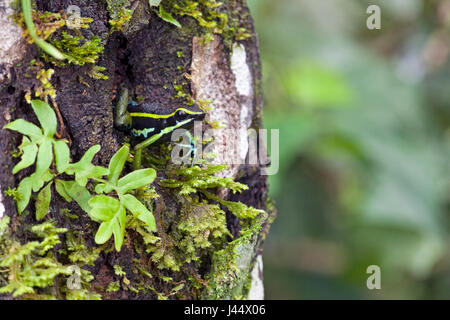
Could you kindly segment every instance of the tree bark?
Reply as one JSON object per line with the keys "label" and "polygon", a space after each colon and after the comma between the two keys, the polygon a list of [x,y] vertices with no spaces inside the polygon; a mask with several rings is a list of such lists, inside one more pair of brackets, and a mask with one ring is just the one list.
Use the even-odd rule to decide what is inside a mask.
{"label": "tree bark", "polygon": [[[35,0],[37,10],[55,12],[66,10],[69,5],[79,6],[83,17],[94,18],[88,29],[80,31],[86,36],[99,36],[105,48],[97,64],[107,69],[103,72],[109,79],[94,79],[86,75],[92,65],[55,67],[45,63],[46,68],[52,67],[55,71],[51,81],[56,90],[56,100],[71,142],[71,157],[77,161],[89,147],[99,143],[102,148],[94,160],[98,165],[107,166],[112,156],[127,138],[114,127],[114,107],[121,84],[132,88],[141,99],[172,107],[179,103],[172,98],[178,93],[173,83],[188,83],[185,88],[195,101],[210,101],[211,110],[206,117],[207,123],[218,122],[229,130],[218,131],[213,150],[218,156],[215,162],[229,164],[228,169],[220,174],[247,185],[249,189],[239,194],[231,194],[226,188],[217,192],[222,199],[241,202],[258,209],[266,210],[268,214],[260,218],[261,229],[236,247],[238,272],[230,270],[221,273],[229,276],[214,284],[214,279],[206,280],[215,268],[213,254],[201,263],[186,263],[181,271],[159,270],[150,262],[146,271],[153,277],[138,282],[143,286],[147,285],[153,290],[131,290],[122,285],[118,291],[106,292],[105,288],[113,281],[124,282],[123,277],[114,272],[113,265],[120,264],[132,286],[137,279],[133,260],[151,260],[151,255],[136,251],[130,241],[139,241],[131,231],[128,235],[127,243],[120,252],[106,250],[101,252],[94,266],[86,266],[94,278],[90,289],[100,294],[103,299],[155,299],[159,297],[190,299],[201,298],[209,299],[236,298],[263,299],[262,274],[262,245],[275,214],[273,209],[267,207],[267,188],[266,177],[260,174],[259,165],[237,164],[248,157],[247,129],[261,129],[262,99],[260,85],[261,77],[257,38],[249,12],[244,0],[225,0],[219,11],[239,21],[239,27],[248,31],[250,37],[239,41],[216,32],[209,42],[203,41],[204,30],[195,19],[188,16],[175,16],[183,28],[178,27],[159,18],[155,9],[149,7],[148,1],[125,1],[134,12],[125,32],[111,32],[110,18],[105,1],[67,0]],[[43,61],[36,45],[27,43],[22,36],[22,30],[14,24],[9,16],[14,12],[8,6],[9,0],[0,0],[0,79],[1,127],[15,119],[23,118],[32,121],[36,119],[23,96],[35,86],[35,79],[26,77],[31,59]],[[7,214],[11,220],[12,236],[26,244],[26,228],[37,223],[33,214],[18,217],[14,199],[4,195],[9,188],[14,188],[28,172],[12,175],[11,171],[17,160],[12,155],[20,143],[20,136],[2,128],[0,135],[2,150],[0,158],[0,217]],[[69,205],[70,212],[79,218],[68,223],[58,212],[67,206],[63,199],[54,195],[48,217],[56,221],[58,226],[82,232],[84,240],[89,248],[94,248],[95,225],[74,202]],[[240,237],[240,220],[223,207],[226,212],[226,221],[230,234],[227,243]],[[160,188],[155,188],[163,194],[161,202],[175,212],[180,205]],[[178,217],[167,217],[163,213],[160,223],[166,232]],[[205,286],[200,288],[189,285],[189,274]],[[184,283],[184,287],[175,294],[171,294],[172,283]],[[171,277],[171,281],[162,281],[164,277]],[[7,294],[0,297],[7,298],[12,296]],[[159,179],[164,175],[158,172]]]}

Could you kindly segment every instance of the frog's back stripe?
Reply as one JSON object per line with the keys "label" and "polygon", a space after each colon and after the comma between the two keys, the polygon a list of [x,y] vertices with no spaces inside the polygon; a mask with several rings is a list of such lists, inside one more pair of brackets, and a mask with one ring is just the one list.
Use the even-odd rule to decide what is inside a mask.
{"label": "frog's back stripe", "polygon": [[149,118],[160,119],[173,117],[177,111],[181,110],[187,113],[188,114],[195,114],[199,115],[203,113],[204,112],[198,112],[189,110],[185,108],[177,108],[175,111],[170,114],[156,114],[144,112],[130,112],[130,116],[133,117],[140,117]]}

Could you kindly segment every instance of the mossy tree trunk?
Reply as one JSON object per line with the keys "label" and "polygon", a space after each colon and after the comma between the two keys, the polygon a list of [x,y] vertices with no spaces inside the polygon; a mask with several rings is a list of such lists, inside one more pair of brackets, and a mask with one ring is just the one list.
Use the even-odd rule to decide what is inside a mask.
{"label": "mossy tree trunk", "polygon": [[[102,148],[94,160],[98,164],[106,167],[112,156],[128,138],[114,127],[114,108],[121,85],[126,85],[140,100],[160,103],[169,109],[183,103],[190,97],[197,101],[209,101],[210,109],[205,123],[217,123],[230,130],[216,135],[214,151],[218,156],[217,162],[230,164],[233,156],[244,160],[249,150],[245,137],[249,128],[260,129],[262,102],[260,87],[260,65],[257,39],[249,12],[244,0],[226,0],[220,7],[214,8],[204,5],[215,1],[199,1],[201,6],[227,17],[227,23],[210,28],[187,14],[182,16],[172,12],[182,28],[159,18],[157,7],[150,7],[149,1],[101,0],[35,0],[35,11],[66,12],[70,4],[81,8],[81,16],[93,18],[88,28],[77,31],[86,38],[99,37],[104,47],[95,65],[103,67],[107,79],[97,79],[91,76],[95,64],[56,66],[42,58],[42,53],[36,45],[27,43],[22,35],[22,30],[14,24],[9,16],[14,12],[8,5],[9,0],[0,0],[1,43],[0,48],[0,127],[15,119],[22,118],[35,122],[35,117],[25,97],[28,92],[34,93],[40,84],[36,79],[37,69],[55,69],[50,82],[56,90],[56,103],[64,121],[66,138],[71,139],[71,157],[77,161],[89,147],[99,143]],[[237,201],[268,212],[258,218],[253,229],[247,224],[248,232],[243,236],[241,221],[224,207],[229,235],[218,245],[203,252],[200,261],[180,261],[176,268],[160,268],[150,254],[141,249],[142,239],[134,230],[127,230],[126,242],[119,253],[109,247],[103,248],[93,266],[83,267],[93,275],[89,290],[100,294],[103,299],[212,298],[246,298],[250,289],[250,297],[261,298],[261,263],[262,245],[274,213],[267,208],[267,181],[256,165],[231,164],[224,172],[219,173],[249,186],[248,190],[236,195],[223,188],[215,191],[223,200]],[[14,188],[31,170],[12,175],[11,171],[17,160],[14,156],[20,143],[20,136],[2,128],[0,135],[2,150],[0,158],[0,216],[10,216],[11,237],[23,244],[28,241],[30,225],[38,224],[33,214],[18,216],[14,200],[4,193],[10,188]],[[90,220],[74,201],[69,204],[55,193],[46,219],[56,221],[57,226],[76,232],[89,251],[95,249],[94,235],[98,225]],[[179,213],[184,203],[157,183],[166,174],[159,170],[155,187],[160,197],[155,203],[154,215],[159,226],[157,235],[171,243],[174,248],[181,247],[176,241],[184,241],[183,235],[176,237],[171,236],[184,215]],[[130,10],[125,24],[116,31],[112,30],[113,10],[114,4]],[[64,252],[67,234],[60,234],[61,243],[53,248],[54,254],[64,263]],[[189,4],[196,1],[163,0],[166,9]],[[61,279],[56,279],[51,293],[58,298],[65,297],[59,292]],[[61,209],[70,210],[71,219],[61,214]],[[227,151],[230,145],[237,151],[233,154]],[[60,36],[62,30],[58,30],[52,37]],[[33,212],[33,200],[27,210]],[[49,293],[42,288],[35,293]],[[123,272],[118,271],[114,267],[120,266]],[[0,297],[10,298],[10,293]],[[118,283],[115,289],[110,283]]]}

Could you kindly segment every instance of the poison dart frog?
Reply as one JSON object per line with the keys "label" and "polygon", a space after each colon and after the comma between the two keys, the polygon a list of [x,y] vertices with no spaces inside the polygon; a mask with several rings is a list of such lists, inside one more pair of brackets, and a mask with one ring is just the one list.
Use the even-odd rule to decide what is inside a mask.
{"label": "poison dart frog", "polygon": [[[133,165],[135,169],[139,169],[141,165],[142,150],[152,144],[163,141],[161,138],[166,137],[176,129],[181,128],[188,130],[192,128],[195,121],[203,121],[205,114],[196,104],[186,107],[179,107],[168,112],[164,106],[154,103],[147,103],[137,104],[136,102],[129,100],[129,96],[128,89],[122,88],[121,96],[115,110],[115,124],[116,128],[129,134],[137,138],[144,140],[135,146],[135,153]],[[190,133],[188,136],[190,143],[191,152],[195,151],[193,139]]]}

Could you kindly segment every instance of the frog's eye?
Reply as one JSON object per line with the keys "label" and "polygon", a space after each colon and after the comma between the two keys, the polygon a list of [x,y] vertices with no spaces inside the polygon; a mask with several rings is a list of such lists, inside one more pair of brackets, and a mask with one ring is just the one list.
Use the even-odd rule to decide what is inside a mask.
{"label": "frog's eye", "polygon": [[175,114],[175,119],[178,121],[182,121],[186,119],[188,115],[187,114],[184,110],[178,110]]}

